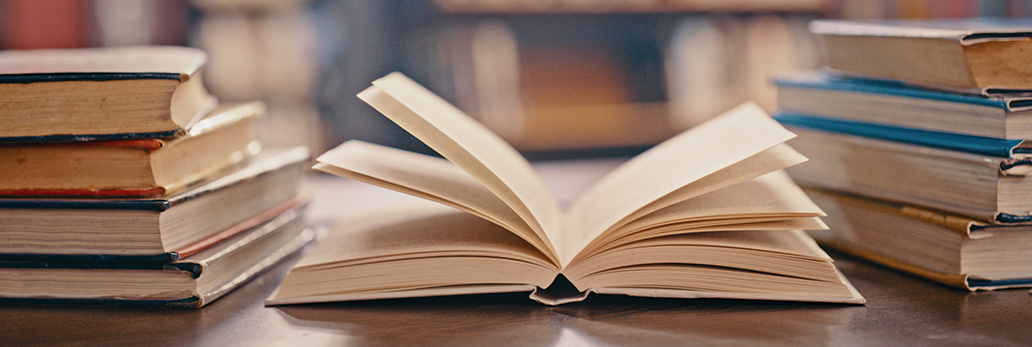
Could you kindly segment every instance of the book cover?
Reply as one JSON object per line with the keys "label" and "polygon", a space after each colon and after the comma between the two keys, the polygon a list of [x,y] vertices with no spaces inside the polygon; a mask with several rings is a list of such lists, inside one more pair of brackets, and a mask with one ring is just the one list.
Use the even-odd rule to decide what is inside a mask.
{"label": "book cover", "polygon": [[4,258],[23,257],[35,254],[100,257],[127,256],[156,256],[179,251],[256,215],[292,200],[298,195],[303,163],[310,157],[305,147],[270,149],[228,171],[191,186],[176,194],[154,198],[95,198],[91,199],[61,198],[0,198],[0,252]]}
{"label": "book cover", "polygon": [[787,113],[807,114],[836,119],[875,123],[908,128],[976,136],[1009,139],[1026,139],[1032,137],[1032,96],[989,97],[978,95],[953,93],[937,90],[914,87],[895,81],[843,77],[825,72],[812,72],[773,79],[778,91],[778,107]]}
{"label": "book cover", "polygon": [[1032,90],[1032,69],[1025,51],[1032,46],[1032,21],[999,19],[953,19],[921,21],[907,20],[864,22],[833,20],[817,20],[810,23],[810,30],[822,40],[826,50],[829,67],[843,73],[896,80],[932,87],[988,95],[1014,93],[1026,93]]}
{"label": "book cover", "polygon": [[786,121],[785,125],[799,136],[788,142],[797,150],[811,160],[787,170],[794,180],[805,185],[929,207],[992,223],[1021,224],[1032,222],[1030,199],[1026,198],[1032,193],[1032,163],[1029,159],[1002,157],[885,140],[873,137],[853,135],[844,132],[824,131],[809,127],[794,126]]}
{"label": "book cover", "polygon": [[89,197],[158,196],[174,192],[187,185],[209,176],[254,154],[261,147],[255,140],[255,120],[264,113],[263,103],[228,104],[221,106],[191,128],[188,134],[176,138],[60,143],[0,143],[0,171],[5,172],[5,179],[0,182],[0,196],[78,196]]}
{"label": "book cover", "polygon": [[871,138],[974,154],[984,155],[1001,158],[1028,158],[1032,153],[1032,144],[1027,144],[1024,139],[1002,139],[932,131],[865,122],[844,120],[794,113],[784,111],[776,114],[774,118],[784,125]]}
{"label": "book cover", "polygon": [[914,205],[896,203],[820,189],[807,189],[808,195],[829,214],[825,218],[830,230],[817,230],[808,232],[821,244],[889,267],[947,285],[967,290],[988,290],[1032,286],[1032,259],[1027,247],[1032,241],[1032,227],[1026,225],[1016,226],[995,225],[961,216]]}
{"label": "book cover", "polygon": [[137,47],[71,49],[9,50],[0,52],[0,101],[5,105],[4,112],[5,121],[0,125],[0,142],[56,142],[127,138],[135,135],[168,137],[182,135],[195,123],[215,107],[217,99],[208,93],[202,81],[201,69],[207,60],[206,52],[193,48],[166,46],[141,46]]}
{"label": "book cover", "polygon": [[199,308],[224,295],[295,253],[314,239],[314,232],[307,228],[300,209],[291,209],[270,220],[179,260],[161,264],[123,263],[94,263],[47,261],[0,261],[0,271],[4,280],[0,282],[0,302],[41,304],[140,305],[182,306]]}

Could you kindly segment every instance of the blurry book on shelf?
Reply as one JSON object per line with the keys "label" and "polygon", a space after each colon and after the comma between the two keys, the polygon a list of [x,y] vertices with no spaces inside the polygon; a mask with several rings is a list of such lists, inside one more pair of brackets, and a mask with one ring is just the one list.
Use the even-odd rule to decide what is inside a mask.
{"label": "blurry book on shelf", "polygon": [[705,11],[744,12],[814,12],[823,10],[829,0],[785,0],[773,1],[751,0],[631,0],[470,0],[434,0],[438,7],[445,11],[460,13],[467,12],[480,13],[484,12],[547,13],[629,13],[652,12],[682,12]]}
{"label": "blurry book on shelf", "polygon": [[818,115],[829,118],[882,124],[907,128],[1004,139],[1032,139],[1032,96],[1005,96],[995,97],[947,92],[938,90],[912,87],[899,82],[856,78],[846,78],[824,72],[813,72],[774,79],[778,92],[778,107],[785,112]]}
{"label": "blurry book on shelf", "polygon": [[829,215],[823,218],[829,226],[829,230],[816,230],[808,232],[823,246],[865,258],[874,262],[944,284],[968,290],[987,290],[1017,287],[1032,287],[1032,225],[997,225],[915,205],[895,203],[825,190],[806,189],[807,194]]}
{"label": "blurry book on shelf", "polygon": [[988,138],[919,130],[809,116],[780,113],[775,118],[798,135],[790,144],[811,161],[788,170],[794,179],[805,185],[929,207],[995,223],[1030,223],[1032,219],[1027,213],[1032,210],[1032,161],[1025,141]]}
{"label": "blurry book on shelf", "polygon": [[754,101],[770,113],[776,109],[776,93],[769,81],[770,77],[790,72],[809,70],[819,66],[820,56],[816,41],[806,30],[805,16],[766,15],[755,17],[721,16],[699,16],[684,18],[672,31],[666,58],[666,81],[670,107],[670,122],[674,130],[683,130],[700,123],[745,101]]}
{"label": "blurry book on shelf", "polygon": [[31,260],[0,260],[0,302],[38,304],[107,305],[111,304],[201,307],[224,295],[292,255],[314,239],[314,232],[305,227],[302,204],[286,210],[256,225],[248,224],[240,227],[241,231],[173,261],[146,262],[136,261]]}
{"label": "blurry book on shelf", "polygon": [[25,142],[23,138],[0,144],[0,171],[4,172],[4,179],[0,181],[0,196],[157,196],[176,191],[256,153],[261,146],[255,141],[254,121],[265,111],[262,103],[225,104],[218,107],[204,118],[189,127],[189,132],[179,137],[165,138],[148,138],[144,135],[126,134],[124,140],[73,142]]}
{"label": "blurry book on shelf", "polygon": [[193,48],[164,46],[141,46],[135,47],[50,50],[11,50],[0,52],[0,100],[4,105],[4,122],[0,123],[0,136],[5,141],[83,141],[123,136],[134,133],[136,137],[170,137],[184,134],[192,125],[214,108],[217,102],[205,89],[200,72],[207,59],[205,52]]}
{"label": "blurry book on shelf", "polygon": [[317,170],[391,189],[438,203],[387,208],[381,213],[364,213],[344,218],[325,240],[293,268],[266,304],[276,304],[526,291],[538,302],[551,305],[584,300],[590,293],[683,298],[722,298],[855,303],[865,301],[835,268],[831,259],[801,229],[822,229],[821,212],[781,169],[806,160],[783,143],[793,136],[754,104],[743,105],[660,144],[609,173],[562,210],[528,162],[504,140],[448,102],[399,73],[393,73],[375,81],[358,96],[446,159],[351,140],[318,157]]}
{"label": "blurry book on shelf", "polygon": [[[672,135],[668,122],[666,103],[656,97],[636,97],[634,81],[645,80],[662,90],[662,76],[634,76],[629,72],[632,50],[614,50],[610,48],[626,43],[627,35],[606,36],[594,31],[571,33],[543,38],[543,32],[564,31],[570,26],[561,22],[549,22],[537,27],[516,21],[484,20],[472,24],[452,23],[441,28],[414,35],[408,42],[405,63],[406,71],[436,90],[519,149],[525,151],[571,150],[601,148],[626,148],[652,145]],[[655,48],[658,57],[658,47],[638,48],[639,51]],[[590,28],[605,28],[596,24]]]}
{"label": "blurry book on shelf", "polygon": [[860,22],[829,20],[811,21],[810,30],[821,39],[826,50],[829,67],[841,73],[895,80],[920,85],[968,93],[990,95],[1032,91],[1032,59],[1026,52],[1032,48],[1032,22],[1024,20],[988,19],[965,19],[961,20],[945,20]]}
{"label": "blurry book on shelf", "polygon": [[262,214],[277,214],[296,205],[303,166],[310,156],[306,148],[267,148],[258,155],[171,195],[146,198],[79,198],[64,196],[41,198],[0,198],[0,260],[33,260],[48,259],[121,261],[156,259],[175,260],[181,254],[233,235],[240,230],[233,227],[249,220],[262,222]]}
{"label": "blurry book on shelf", "polygon": [[262,143],[271,146],[307,146],[316,152],[325,147],[320,116],[314,100],[316,93],[334,93],[327,91],[320,91],[316,87],[319,82],[319,43],[312,13],[306,10],[306,1],[271,1],[199,0],[193,2],[201,11],[191,37],[192,43],[208,52],[210,56],[205,72],[205,78],[211,91],[222,99],[231,101],[262,100],[267,106],[266,115],[257,121],[257,137]]}

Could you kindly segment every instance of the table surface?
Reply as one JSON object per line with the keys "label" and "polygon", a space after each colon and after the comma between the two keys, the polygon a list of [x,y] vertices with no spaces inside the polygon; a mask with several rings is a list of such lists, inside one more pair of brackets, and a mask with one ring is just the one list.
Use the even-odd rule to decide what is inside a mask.
{"label": "table surface", "polygon": [[[865,306],[805,303],[704,299],[680,300],[594,295],[584,302],[552,307],[533,302],[523,293],[265,307],[263,303],[297,258],[289,260],[200,310],[134,307],[0,306],[0,346],[39,345],[205,345],[228,346],[303,345],[396,346],[411,345],[546,346],[679,345],[852,346],[921,345],[1032,346],[1032,295],[1025,289],[970,293],[930,283],[849,256],[832,253],[837,265],[868,301]],[[328,223],[339,209],[390,203],[406,197],[331,178],[319,177],[309,180],[314,200],[310,216],[314,223]],[[586,177],[595,177],[615,163],[594,162],[580,166],[583,172],[544,166],[542,172],[561,199],[582,189]],[[375,203],[356,198],[377,195]]]}

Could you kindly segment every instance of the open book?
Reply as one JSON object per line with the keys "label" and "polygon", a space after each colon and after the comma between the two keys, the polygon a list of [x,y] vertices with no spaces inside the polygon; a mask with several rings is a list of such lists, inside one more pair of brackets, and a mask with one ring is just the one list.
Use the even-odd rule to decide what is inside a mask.
{"label": "open book", "polygon": [[[267,304],[277,304],[531,290],[534,299],[549,305],[581,300],[590,292],[657,297],[708,297],[860,303],[865,301],[836,269],[831,260],[801,229],[825,229],[819,218],[824,213],[780,170],[806,160],[783,142],[794,136],[754,105],[746,104],[677,136],[632,159],[601,179],[563,210],[529,163],[504,141],[452,105],[401,74],[394,73],[376,81],[358,96],[448,160],[355,141],[347,142],[319,157],[315,169],[414,195],[468,212],[460,215],[453,209],[398,210],[346,220],[292,269]],[[551,285],[564,276],[576,290],[560,291]]]}

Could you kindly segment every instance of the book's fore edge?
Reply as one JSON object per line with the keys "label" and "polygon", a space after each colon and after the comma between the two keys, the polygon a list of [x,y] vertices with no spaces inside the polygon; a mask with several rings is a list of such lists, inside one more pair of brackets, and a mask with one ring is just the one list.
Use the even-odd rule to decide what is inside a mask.
{"label": "book's fore edge", "polygon": [[[19,195],[11,191],[0,191],[0,196],[10,193],[6,198],[0,197],[0,209],[11,208],[29,209],[34,208],[57,209],[111,209],[164,211],[175,205],[208,193],[223,189],[245,180],[295,165],[297,170],[301,170],[302,165],[311,155],[306,147],[300,146],[287,149],[278,149],[266,150],[231,168],[224,168],[234,171],[210,180],[197,182],[190,186],[173,189],[161,187],[157,198],[149,194],[134,198],[132,193],[136,190],[106,190],[102,191],[86,190],[48,190],[51,194],[45,194]],[[172,196],[161,196],[167,191],[174,191]],[[102,199],[91,199],[86,197],[106,197]],[[218,172],[210,172],[206,177]],[[142,190],[142,192],[151,192],[151,190]],[[66,193],[58,196],[57,193]]]}
{"label": "book's fore edge", "polygon": [[294,211],[290,210],[257,226],[242,231],[222,241],[211,245],[204,250],[210,251],[202,257],[194,256],[183,256],[174,262],[154,263],[113,262],[91,263],[79,261],[75,259],[55,259],[22,261],[0,261],[0,268],[77,269],[142,270],[156,270],[179,271],[190,273],[195,279],[202,275],[205,268],[209,265],[238,252],[257,241],[278,231],[286,226],[298,223],[303,223],[303,207],[295,207]]}
{"label": "book's fore edge", "polygon": [[271,306],[326,302],[359,301],[389,299],[432,297],[464,295],[491,294],[525,292],[533,292],[537,287],[533,285],[508,285],[504,284],[494,285],[451,286],[392,292],[365,293],[312,296],[276,299],[280,288],[276,289],[265,302],[265,306]]}
{"label": "book's fore edge", "polygon": [[71,298],[49,297],[6,297],[0,296],[0,304],[16,304],[56,306],[147,306],[145,307],[159,306],[189,308],[199,308],[203,305],[199,296],[191,295],[191,296],[178,299],[160,300],[151,299],[145,300],[135,300],[120,298]]}
{"label": "book's fore edge", "polygon": [[799,295],[760,293],[720,292],[687,290],[669,289],[633,288],[626,288],[604,287],[588,289],[587,292],[598,294],[621,295],[640,297],[686,299],[701,299],[705,298],[716,299],[759,300],[830,303],[851,304],[861,305],[866,304],[866,300],[845,276],[836,268],[837,274],[841,282],[849,292],[851,296],[845,297]]}
{"label": "book's fore edge", "polygon": [[889,201],[856,194],[809,186],[802,186],[803,190],[809,195],[821,195],[839,202],[865,209],[935,225],[946,229],[961,236],[970,238],[972,229],[988,226],[988,223],[953,213],[938,210],[928,207],[900,202]]}
{"label": "book's fore edge", "polygon": [[294,255],[302,253],[303,249],[315,240],[316,232],[310,228],[306,228],[301,232],[295,238],[272,253],[266,256],[230,281],[216,288],[209,292],[200,293],[200,303],[199,307],[203,306],[219,298],[269,270]]}
{"label": "book's fore edge", "polygon": [[963,274],[944,274],[902,261],[866,248],[836,239],[832,240],[826,239],[816,239],[821,245],[841,252],[855,256],[886,267],[892,269],[923,278],[948,286],[969,291],[976,290],[968,285],[968,276]]}
{"label": "book's fore edge", "polygon": [[[167,199],[171,207],[205,194],[224,189],[247,180],[254,179],[283,170],[297,170],[300,174],[303,165],[310,157],[310,153],[307,147],[298,146],[270,154],[271,150],[266,150],[251,158],[239,169],[185,191]],[[269,154],[262,157],[262,153]]]}
{"label": "book's fore edge", "polygon": [[857,136],[868,138],[975,154],[1007,159],[1013,156],[1015,148],[1019,147],[1024,141],[1020,139],[1014,140],[982,137],[932,131],[855,121],[847,121],[794,112],[780,111],[772,117],[785,125],[805,128],[822,131]]}
{"label": "book's fore edge", "polygon": [[250,218],[244,220],[217,233],[177,250],[177,254],[181,257],[189,257],[199,252],[212,246],[265,224],[285,218],[294,219],[300,218],[304,213],[310,201],[306,198],[295,197],[279,204]]}
{"label": "book's fore edge", "polygon": [[774,78],[773,83],[779,88],[818,89],[853,93],[874,94],[904,98],[919,99],[984,106],[1002,109],[1008,112],[1014,112],[1032,108],[1032,96],[1015,96],[994,98],[978,94],[959,93],[933,89],[907,84],[899,81],[856,76],[848,74],[842,75],[831,72],[825,72],[819,75],[794,76]]}

